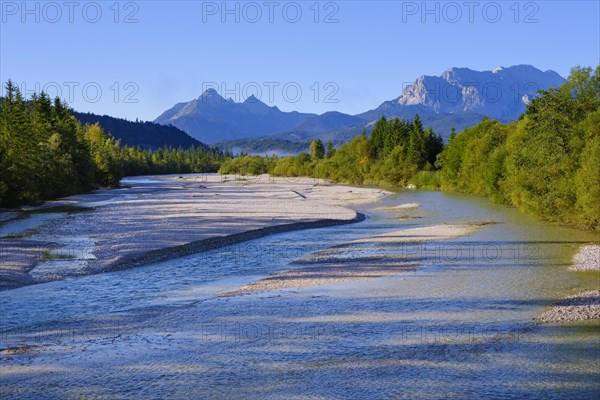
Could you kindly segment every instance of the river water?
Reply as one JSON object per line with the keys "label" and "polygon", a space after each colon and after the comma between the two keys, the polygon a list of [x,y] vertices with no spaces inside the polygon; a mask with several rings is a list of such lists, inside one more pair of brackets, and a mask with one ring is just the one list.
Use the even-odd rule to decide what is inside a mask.
{"label": "river water", "polygon": [[[585,290],[598,289],[598,274],[568,272],[568,266],[579,245],[599,240],[597,235],[535,221],[514,210],[478,198],[434,192],[406,191],[389,197],[381,204],[356,207],[369,218],[358,224],[285,233],[140,268],[35,285],[1,293],[2,345],[26,342],[52,349],[42,356],[17,363],[23,374],[0,376],[2,395],[44,398],[123,398],[143,396],[149,398],[532,398],[600,398],[600,331],[596,322],[538,326],[532,320],[558,299]],[[400,265],[408,261],[416,268],[385,277],[228,297],[218,295],[281,271],[306,268],[306,257],[357,239],[404,228],[481,221],[492,222],[473,234],[456,239],[408,245],[378,244],[358,250],[341,246],[347,258],[390,253]],[[419,202],[421,217],[403,220],[376,207]]]}

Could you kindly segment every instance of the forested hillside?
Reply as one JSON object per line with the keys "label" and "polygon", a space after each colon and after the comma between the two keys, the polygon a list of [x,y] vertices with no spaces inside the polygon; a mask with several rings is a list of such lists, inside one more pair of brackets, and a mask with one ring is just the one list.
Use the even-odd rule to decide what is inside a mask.
{"label": "forested hillside", "polygon": [[123,147],[98,124],[82,126],[72,114],[67,105],[58,98],[52,101],[46,94],[41,93],[26,101],[16,86],[9,81],[6,86],[6,96],[0,100],[0,206],[5,207],[41,201],[86,191],[99,186],[116,187],[123,175],[154,173],[199,172],[215,171],[225,156],[222,152],[204,147],[184,149],[163,148],[153,151],[130,147]]}
{"label": "forested hillside", "polygon": [[176,148],[181,147],[186,149],[192,147],[208,147],[174,126],[166,126],[147,121],[143,122],[139,121],[130,121],[105,115],[98,115],[90,113],[85,113],[73,112],[73,114],[82,125],[90,124],[91,125],[98,123],[106,131],[120,141],[122,145],[137,147],[141,147],[145,149],[153,150],[167,146]]}

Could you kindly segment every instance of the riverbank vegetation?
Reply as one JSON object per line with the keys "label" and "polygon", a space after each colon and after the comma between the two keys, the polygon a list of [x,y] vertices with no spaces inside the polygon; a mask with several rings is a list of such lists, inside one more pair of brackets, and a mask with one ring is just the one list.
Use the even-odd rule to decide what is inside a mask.
{"label": "riverbank vegetation", "polygon": [[511,205],[547,220],[576,225],[587,229],[600,230],[600,67],[594,71],[590,68],[575,68],[563,86],[545,91],[529,103],[526,111],[517,122],[505,124],[485,118],[481,123],[458,134],[452,133],[448,144],[444,146],[439,136],[424,128],[418,115],[411,121],[381,118],[376,122],[370,138],[364,133],[337,149],[329,148],[323,153],[323,144],[316,140],[311,146],[311,152],[283,158],[246,155],[226,160],[221,167],[220,173],[251,174],[269,173],[276,176],[308,176],[327,179],[337,182],[360,185],[407,186],[454,191],[489,197],[496,202]]}
{"label": "riverbank vegetation", "polygon": [[309,154],[303,152],[298,155],[280,158],[276,156],[270,157],[251,156],[246,155],[226,160],[218,171],[224,174],[251,174],[269,173],[275,176],[308,176],[333,180],[340,183],[403,186],[419,171],[434,171],[436,158],[443,148],[443,140],[429,129],[424,129],[419,116],[417,114],[413,121],[381,118],[376,122],[370,137],[364,132],[336,150],[330,142],[326,146],[319,140],[312,141]]}
{"label": "riverbank vegetation", "polygon": [[495,121],[487,120],[453,137],[438,158],[437,165],[440,169],[440,186],[442,190],[450,190],[486,196],[498,202],[515,206],[523,211],[534,214],[546,220],[578,225],[588,229],[600,230],[600,67],[594,70],[575,68],[566,83],[560,87],[542,92],[540,96],[529,103],[527,110],[516,123],[502,124]]}

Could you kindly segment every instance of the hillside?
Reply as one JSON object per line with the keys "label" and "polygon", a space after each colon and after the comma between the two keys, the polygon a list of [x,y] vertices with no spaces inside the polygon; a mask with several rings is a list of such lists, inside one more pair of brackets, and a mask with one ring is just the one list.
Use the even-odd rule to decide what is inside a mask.
{"label": "hillside", "polygon": [[73,114],[83,125],[99,123],[102,128],[117,139],[120,139],[122,144],[135,147],[139,146],[145,149],[155,149],[167,146],[175,148],[206,147],[206,145],[193,138],[183,131],[173,126],[166,126],[147,121],[145,122],[133,121],[102,115],[102,116],[90,113],[81,113],[73,111]]}

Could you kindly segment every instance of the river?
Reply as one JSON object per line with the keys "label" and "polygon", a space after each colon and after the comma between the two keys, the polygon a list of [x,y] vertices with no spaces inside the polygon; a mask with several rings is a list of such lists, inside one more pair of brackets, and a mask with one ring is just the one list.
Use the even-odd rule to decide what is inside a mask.
{"label": "river", "polygon": [[[53,349],[47,355],[22,362],[22,369],[38,372],[3,377],[0,392],[7,396],[128,398],[133,395],[151,398],[478,398],[598,398],[600,394],[600,332],[597,321],[545,326],[532,321],[556,299],[598,287],[598,274],[568,272],[568,266],[579,245],[598,240],[596,235],[569,228],[542,223],[511,209],[474,197],[426,191],[404,191],[386,198],[383,203],[356,207],[368,218],[357,224],[279,234],[215,250],[139,268],[34,285],[3,292],[0,296],[2,319],[1,343],[7,346],[24,341]],[[377,244],[366,248],[344,250],[348,259],[382,254],[393,255],[399,266],[408,261],[416,267],[390,276],[228,297],[218,295],[279,272],[306,267],[306,257],[361,238],[404,228],[468,222],[492,222],[473,234],[457,239],[402,245]],[[420,218],[402,219],[376,208],[404,203],[420,203]]]}

